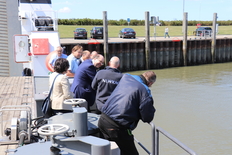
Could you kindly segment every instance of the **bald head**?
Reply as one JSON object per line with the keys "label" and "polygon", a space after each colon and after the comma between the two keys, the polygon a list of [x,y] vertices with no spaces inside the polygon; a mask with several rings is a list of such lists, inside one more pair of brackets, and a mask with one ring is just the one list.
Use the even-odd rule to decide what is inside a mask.
{"label": "bald head", "polygon": [[120,60],[117,56],[113,56],[110,60],[109,63],[109,67],[113,68],[117,68],[116,69],[120,66]]}
{"label": "bald head", "polygon": [[96,56],[97,56],[98,53],[96,51],[92,51],[90,57],[90,59],[92,59]]}

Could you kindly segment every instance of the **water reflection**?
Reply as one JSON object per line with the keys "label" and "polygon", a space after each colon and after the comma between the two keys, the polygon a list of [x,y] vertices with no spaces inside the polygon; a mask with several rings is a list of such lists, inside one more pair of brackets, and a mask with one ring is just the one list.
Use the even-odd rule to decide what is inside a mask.
{"label": "water reflection", "polygon": [[[154,70],[157,75],[157,81],[151,88],[153,96],[155,100],[155,106],[157,110],[154,122],[156,125],[161,127],[168,132],[195,151],[201,155],[226,155],[231,154],[232,150],[232,104],[232,63],[224,63],[220,64],[215,64],[196,66],[182,67],[159,70]],[[150,129],[149,125],[140,122],[138,129],[134,130],[135,137],[139,139],[150,151],[151,146]],[[166,137],[161,136],[160,154],[165,155],[185,155],[186,153],[164,138]],[[139,71],[137,72],[129,72],[132,74],[140,74],[145,71]],[[140,154],[147,154],[138,146]]]}

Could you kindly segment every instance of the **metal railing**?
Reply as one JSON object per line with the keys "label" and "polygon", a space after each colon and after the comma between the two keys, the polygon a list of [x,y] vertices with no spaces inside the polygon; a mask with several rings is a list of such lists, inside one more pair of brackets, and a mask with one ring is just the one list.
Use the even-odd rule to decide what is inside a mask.
{"label": "metal railing", "polygon": [[150,123],[152,130],[152,149],[151,154],[135,137],[134,140],[150,155],[159,155],[159,133],[161,133],[177,145],[188,153],[188,154],[193,155],[197,155],[194,151],[181,142],[170,134],[161,128],[159,127],[154,127],[156,126],[152,123]]}

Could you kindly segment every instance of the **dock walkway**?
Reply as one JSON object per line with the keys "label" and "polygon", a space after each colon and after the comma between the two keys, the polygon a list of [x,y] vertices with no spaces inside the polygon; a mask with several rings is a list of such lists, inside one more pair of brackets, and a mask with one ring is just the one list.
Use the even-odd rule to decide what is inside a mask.
{"label": "dock walkway", "polygon": [[[36,106],[35,107],[36,104],[34,98],[34,87],[33,77],[27,76],[23,76],[25,77],[0,77],[0,109],[4,106],[15,105],[25,105],[29,106],[32,110],[32,118],[34,118],[33,114],[35,114]],[[1,122],[3,126],[3,131],[7,128],[10,128],[11,120],[13,117],[19,118],[20,114],[20,111],[5,111],[2,113],[3,121],[4,122]],[[7,155],[6,150],[10,149],[14,149],[18,146],[16,145],[0,145],[0,155]],[[3,132],[3,136],[5,136]]]}

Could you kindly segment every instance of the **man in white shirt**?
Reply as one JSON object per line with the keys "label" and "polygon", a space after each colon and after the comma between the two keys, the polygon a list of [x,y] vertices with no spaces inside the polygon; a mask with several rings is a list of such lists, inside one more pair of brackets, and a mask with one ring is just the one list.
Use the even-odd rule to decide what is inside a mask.
{"label": "man in white shirt", "polygon": [[164,37],[166,38],[167,35],[170,39],[169,33],[168,35],[169,30],[167,26],[165,29],[165,33]]}
{"label": "man in white shirt", "polygon": [[68,70],[66,74],[69,77],[74,77],[76,71],[80,63],[80,59],[82,55],[83,49],[83,47],[79,45],[77,45],[72,48],[72,52],[67,58],[68,62],[69,60],[69,65],[70,65]]}

